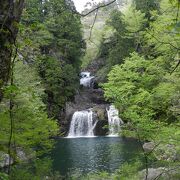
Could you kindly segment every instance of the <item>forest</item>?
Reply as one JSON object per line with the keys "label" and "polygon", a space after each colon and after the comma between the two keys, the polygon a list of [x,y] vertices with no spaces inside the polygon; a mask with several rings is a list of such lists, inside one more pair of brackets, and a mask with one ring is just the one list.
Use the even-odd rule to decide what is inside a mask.
{"label": "forest", "polygon": [[82,12],[77,11],[75,0],[0,0],[0,7],[0,180],[98,180],[180,180],[180,174],[180,45],[180,0],[116,0],[88,1]]}

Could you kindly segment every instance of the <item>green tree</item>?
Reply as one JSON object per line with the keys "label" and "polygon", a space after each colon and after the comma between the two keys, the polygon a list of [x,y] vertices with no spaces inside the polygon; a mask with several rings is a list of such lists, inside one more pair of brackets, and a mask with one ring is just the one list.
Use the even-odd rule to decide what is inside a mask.
{"label": "green tree", "polygon": [[22,64],[22,62],[17,62],[15,70],[15,85],[5,87],[4,92],[5,97],[1,105],[0,116],[0,120],[1,128],[0,126],[1,135],[0,133],[1,150],[6,150],[8,147],[9,138],[10,134],[10,122],[9,110],[7,105],[9,96],[13,94],[13,101],[14,107],[12,111],[13,127],[13,142],[13,146],[11,146],[12,150],[16,155],[16,147],[20,147],[24,149],[24,150],[28,152],[34,150],[40,153],[44,152],[45,149],[46,151],[53,146],[52,142],[49,138],[57,135],[58,131],[58,127],[56,121],[48,118],[47,113],[43,110],[45,110],[45,106],[42,101],[41,98],[44,93],[44,89],[43,89],[40,81],[34,68],[27,65]]}
{"label": "green tree", "polygon": [[151,17],[151,11],[155,10],[159,10],[159,2],[161,1],[155,0],[142,0],[144,1],[140,0],[133,0],[133,5],[135,5],[137,10],[139,10],[143,12],[144,14],[145,12],[145,14],[148,19],[149,21]]}
{"label": "green tree", "polygon": [[[141,32],[142,50],[144,51],[132,53],[130,57],[125,58],[123,64],[114,66],[108,75],[108,82],[102,85],[105,91],[105,97],[110,101],[116,105],[120,112],[122,118],[127,122],[122,133],[126,135],[135,136],[142,141],[149,140],[149,141],[160,142],[163,144],[173,144],[177,152],[179,150],[178,146],[179,146],[178,138],[179,130],[177,130],[179,123],[179,102],[176,100],[179,99],[179,75],[177,61],[178,63],[179,51],[179,35],[178,23],[179,19],[177,15],[178,9],[177,2],[175,1],[171,2],[167,0],[163,0],[160,4],[160,12],[152,11],[151,15],[154,19],[145,30]],[[130,24],[126,23],[129,31],[133,31],[133,27],[129,21]],[[139,12],[141,21],[143,23],[143,14]],[[138,26],[134,26],[135,31]],[[132,35],[128,33],[127,36]],[[131,11],[127,13],[131,13]]]}
{"label": "green tree", "polygon": [[[45,88],[46,95],[43,97],[46,104],[49,116],[52,117],[58,118],[61,110],[63,109],[67,101],[72,100],[78,86],[78,76],[80,69],[81,62],[80,58],[82,54],[83,43],[82,39],[81,24],[79,15],[73,13],[71,9],[75,6],[73,4],[70,0],[69,2],[53,0],[51,1],[46,1],[43,3],[38,3],[34,0],[32,0],[27,4],[22,21],[22,30],[21,34],[24,36],[19,38],[22,41],[26,40],[27,43],[30,50],[31,58],[27,58],[27,63],[33,63],[37,65],[37,69],[41,77],[44,84]],[[23,51],[27,52],[26,46],[22,47],[22,53]]]}

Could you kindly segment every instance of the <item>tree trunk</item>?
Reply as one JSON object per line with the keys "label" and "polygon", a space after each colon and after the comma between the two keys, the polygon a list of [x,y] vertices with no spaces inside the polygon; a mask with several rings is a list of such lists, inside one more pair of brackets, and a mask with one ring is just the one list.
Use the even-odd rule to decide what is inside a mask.
{"label": "tree trunk", "polygon": [[4,84],[8,81],[9,77],[10,69],[11,65],[11,61],[12,53],[16,38],[18,30],[18,26],[22,12],[24,4],[24,0],[0,0],[0,102],[2,98],[2,91],[1,89]]}

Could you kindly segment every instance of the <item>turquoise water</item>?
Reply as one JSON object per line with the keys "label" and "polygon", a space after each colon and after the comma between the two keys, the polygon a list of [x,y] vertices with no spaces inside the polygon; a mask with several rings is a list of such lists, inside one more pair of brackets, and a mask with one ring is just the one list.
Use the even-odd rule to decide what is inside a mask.
{"label": "turquoise water", "polygon": [[129,162],[134,160],[140,152],[140,147],[137,141],[132,139],[128,139],[117,137],[95,137],[93,138],[60,138],[56,140],[56,146],[52,152],[51,157],[53,161],[53,170],[58,172],[63,175],[66,175],[73,172],[79,172],[85,174],[90,172],[105,171],[112,172],[119,168],[124,162]]}

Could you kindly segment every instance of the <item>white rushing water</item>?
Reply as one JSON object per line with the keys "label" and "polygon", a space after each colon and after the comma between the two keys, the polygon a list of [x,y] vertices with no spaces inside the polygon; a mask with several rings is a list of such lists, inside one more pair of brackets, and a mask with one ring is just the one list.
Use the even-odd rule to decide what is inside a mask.
{"label": "white rushing water", "polygon": [[86,110],[84,111],[76,111],[73,115],[71,123],[70,128],[68,135],[69,138],[76,137],[92,137],[94,136],[94,132],[93,132],[96,125],[96,121],[93,120],[93,114],[92,110]]}
{"label": "white rushing water", "polygon": [[81,75],[80,81],[80,85],[83,85],[85,87],[92,87],[93,83],[94,76],[91,76],[90,72],[81,72],[80,77]]}
{"label": "white rushing water", "polygon": [[120,127],[123,123],[122,119],[120,118],[119,117],[119,113],[117,109],[116,109],[114,105],[111,105],[107,111],[108,116],[109,130],[109,136],[118,136],[119,130],[120,132]]}

